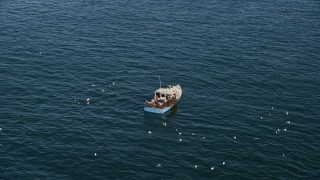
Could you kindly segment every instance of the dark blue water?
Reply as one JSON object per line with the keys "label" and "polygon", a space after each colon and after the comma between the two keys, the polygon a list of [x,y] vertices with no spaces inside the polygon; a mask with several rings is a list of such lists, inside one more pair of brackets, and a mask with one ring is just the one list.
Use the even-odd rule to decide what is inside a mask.
{"label": "dark blue water", "polygon": [[[10,1],[2,0],[0,4],[0,104],[0,179],[30,179],[39,178],[68,179],[310,179],[320,179],[319,127],[320,107],[320,3],[316,0],[243,1],[217,0],[212,1],[170,0],[157,1],[149,0],[125,1],[118,0],[46,1],[32,0]],[[180,84],[184,91],[179,106],[163,117],[143,113],[143,103],[152,97],[153,92],[159,85],[158,78],[161,74],[162,85]],[[85,103],[90,97],[90,104]]]}

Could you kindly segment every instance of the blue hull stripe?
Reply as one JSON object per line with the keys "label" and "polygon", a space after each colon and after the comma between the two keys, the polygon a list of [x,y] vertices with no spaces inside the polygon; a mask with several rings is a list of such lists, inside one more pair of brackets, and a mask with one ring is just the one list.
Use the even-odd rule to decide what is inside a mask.
{"label": "blue hull stripe", "polygon": [[171,109],[172,106],[168,107],[162,109],[149,107],[144,107],[144,111],[154,113],[163,114],[167,112],[167,111]]}

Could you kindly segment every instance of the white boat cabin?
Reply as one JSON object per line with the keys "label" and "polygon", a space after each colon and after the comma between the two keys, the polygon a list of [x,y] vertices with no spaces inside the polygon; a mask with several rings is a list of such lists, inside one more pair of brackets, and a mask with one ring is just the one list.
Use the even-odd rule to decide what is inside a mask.
{"label": "white boat cabin", "polygon": [[168,88],[160,88],[155,91],[154,97],[155,101],[161,101],[165,102],[170,99],[176,99],[176,95],[177,96],[175,91],[171,88],[170,87]]}

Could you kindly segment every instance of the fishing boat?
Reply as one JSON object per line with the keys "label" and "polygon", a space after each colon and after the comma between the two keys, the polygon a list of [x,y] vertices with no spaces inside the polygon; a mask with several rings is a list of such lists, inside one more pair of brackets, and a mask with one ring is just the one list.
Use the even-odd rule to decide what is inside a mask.
{"label": "fishing boat", "polygon": [[165,88],[161,88],[161,82],[160,84],[160,88],[155,91],[154,94],[154,98],[150,100],[152,101],[147,101],[145,102],[144,111],[154,113],[163,114],[167,112],[169,110],[175,105],[177,104],[182,95],[182,90],[180,86],[180,85],[171,86],[171,85]]}

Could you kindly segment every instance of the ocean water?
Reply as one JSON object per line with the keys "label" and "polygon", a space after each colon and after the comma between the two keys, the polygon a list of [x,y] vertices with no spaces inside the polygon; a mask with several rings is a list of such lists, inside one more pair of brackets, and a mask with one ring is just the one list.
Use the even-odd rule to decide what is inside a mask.
{"label": "ocean water", "polygon": [[[195,179],[320,179],[320,123],[320,4],[318,0],[240,1],[221,0],[205,1],[177,0],[169,1],[139,0],[135,1],[121,0],[64,0],[28,0],[13,1],[1,0],[0,5],[0,104],[0,179]],[[153,91],[159,87],[159,74],[163,86],[181,84],[183,95],[177,107],[164,116],[144,113],[143,108],[144,102],[152,97]],[[90,103],[85,102],[90,97]]]}

